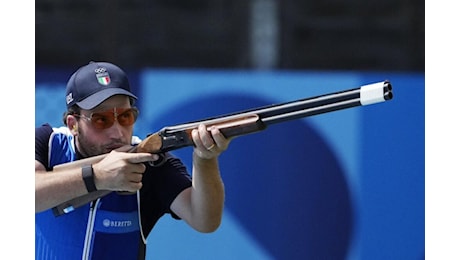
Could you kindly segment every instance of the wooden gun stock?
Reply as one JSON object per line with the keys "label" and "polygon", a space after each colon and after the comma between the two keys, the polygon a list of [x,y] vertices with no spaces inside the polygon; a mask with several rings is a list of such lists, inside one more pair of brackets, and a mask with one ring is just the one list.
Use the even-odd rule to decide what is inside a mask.
{"label": "wooden gun stock", "polygon": [[[131,149],[130,152],[144,152],[161,154],[165,152],[188,146],[194,146],[191,135],[192,130],[197,128],[199,124],[203,124],[208,127],[215,126],[222,132],[225,137],[230,138],[257,132],[264,130],[270,125],[296,119],[330,112],[358,106],[363,106],[382,102],[393,99],[392,86],[388,80],[375,83],[344,91],[278,104],[263,107],[193,122],[163,128],[159,132],[152,134]],[[53,212],[57,216],[67,213],[89,202],[106,195],[112,191],[108,191],[100,190],[68,201],[53,208]],[[107,154],[97,156],[63,164],[54,167],[54,171],[58,171],[73,167],[81,168],[82,166],[94,164],[103,159]]]}

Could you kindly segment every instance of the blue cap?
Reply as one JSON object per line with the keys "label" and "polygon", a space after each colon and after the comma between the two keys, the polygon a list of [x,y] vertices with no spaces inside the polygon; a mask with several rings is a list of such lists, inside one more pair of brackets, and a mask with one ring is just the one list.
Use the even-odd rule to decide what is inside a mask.
{"label": "blue cap", "polygon": [[66,91],[66,103],[68,108],[76,104],[83,109],[90,110],[97,106],[107,99],[117,94],[126,95],[136,100],[137,98],[131,91],[129,82],[125,72],[122,69],[115,65],[107,62],[92,62],[78,69],[70,78],[67,84]]}

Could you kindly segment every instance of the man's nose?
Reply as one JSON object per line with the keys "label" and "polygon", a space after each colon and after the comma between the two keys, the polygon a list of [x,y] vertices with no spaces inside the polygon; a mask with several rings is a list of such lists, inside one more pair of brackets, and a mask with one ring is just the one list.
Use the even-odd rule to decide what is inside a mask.
{"label": "man's nose", "polygon": [[108,134],[110,138],[119,138],[123,136],[123,126],[121,126],[117,120],[115,120],[113,125],[108,129]]}

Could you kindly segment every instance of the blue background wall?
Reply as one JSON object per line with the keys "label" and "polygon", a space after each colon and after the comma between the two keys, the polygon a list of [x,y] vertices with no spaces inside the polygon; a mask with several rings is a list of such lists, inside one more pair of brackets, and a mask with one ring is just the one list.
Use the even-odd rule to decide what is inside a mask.
{"label": "blue background wall", "polygon": [[[423,259],[425,238],[424,177],[424,108],[424,75],[380,72],[368,73],[359,72],[277,71],[270,72],[191,70],[160,70],[147,69],[140,71],[129,71],[131,82],[140,99],[137,105],[142,111],[134,133],[142,137],[163,127],[212,116],[349,89],[389,79],[394,87],[394,99],[388,102],[333,112],[275,125],[260,133],[243,136],[233,140],[229,149],[220,158],[222,174],[226,187],[226,205],[221,229],[211,234],[201,234],[192,230],[184,223],[166,216],[160,220],[148,239],[148,259]],[[59,126],[65,108],[64,100],[65,83],[72,71],[36,69],[36,126],[46,121]],[[191,147],[174,151],[191,168]]]}

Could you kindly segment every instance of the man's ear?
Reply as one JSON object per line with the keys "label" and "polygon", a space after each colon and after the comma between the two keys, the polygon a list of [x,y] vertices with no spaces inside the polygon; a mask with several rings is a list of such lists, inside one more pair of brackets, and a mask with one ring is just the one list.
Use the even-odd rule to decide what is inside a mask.
{"label": "man's ear", "polygon": [[71,115],[68,115],[66,119],[68,128],[71,129],[72,132],[75,136],[78,132],[78,123],[75,117]]}

